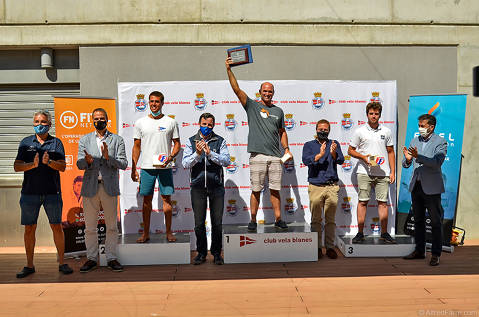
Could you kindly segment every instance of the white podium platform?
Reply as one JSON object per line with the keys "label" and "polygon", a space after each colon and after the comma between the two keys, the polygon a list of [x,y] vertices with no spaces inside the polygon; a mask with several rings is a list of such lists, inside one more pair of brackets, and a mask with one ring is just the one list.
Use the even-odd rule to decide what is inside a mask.
{"label": "white podium platform", "polygon": [[288,230],[279,230],[275,229],[273,224],[265,225],[258,224],[257,232],[247,232],[247,224],[223,225],[223,239],[224,259],[225,263],[250,263],[273,262],[285,262],[318,261],[318,237],[316,232],[311,232],[310,225],[303,223],[293,223],[288,225]]}
{"label": "white podium platform", "polygon": [[352,240],[354,236],[337,236],[337,245],[339,249],[345,257],[401,257],[410,254],[415,248],[414,238],[406,235],[397,235],[394,237],[398,244],[387,244],[380,240],[378,236],[366,236],[366,240],[359,244],[353,244]]}
{"label": "white podium platform", "polygon": [[[172,264],[190,264],[190,237],[189,233],[175,233],[176,242],[168,242],[166,238],[166,234],[155,234],[151,233],[149,242],[141,244],[135,241],[141,236],[138,234],[128,234],[120,236],[117,252],[118,260],[122,265],[149,265]],[[99,260],[100,266],[106,266],[107,264],[104,244],[99,246]]]}

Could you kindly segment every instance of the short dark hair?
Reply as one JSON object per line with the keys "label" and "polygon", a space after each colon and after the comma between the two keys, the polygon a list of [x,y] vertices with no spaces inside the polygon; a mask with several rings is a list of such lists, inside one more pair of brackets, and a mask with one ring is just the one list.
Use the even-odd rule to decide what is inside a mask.
{"label": "short dark hair", "polygon": [[367,104],[366,109],[366,114],[368,114],[370,109],[377,110],[378,110],[381,115],[382,111],[382,107],[381,103],[377,102],[371,102]]}
{"label": "short dark hair", "polygon": [[213,119],[213,126],[215,123],[215,118],[213,114],[206,112],[207,113],[202,113],[199,118],[199,121],[198,122],[200,123],[202,118],[206,119],[204,120],[211,118]]}
{"label": "short dark hair", "polygon": [[151,96],[159,97],[161,102],[164,102],[164,96],[161,92],[157,91],[154,91],[150,93],[149,96],[149,100]]}
{"label": "short dark hair", "polygon": [[80,182],[84,181],[83,180],[83,176],[81,175],[79,175],[75,177],[73,181],[73,184]]}
{"label": "short dark hair", "polygon": [[108,120],[108,116],[106,110],[104,108],[98,107],[100,108],[95,108],[92,112],[92,118],[95,112],[101,112],[105,115],[106,119],[107,122]]}
{"label": "short dark hair", "polygon": [[431,125],[436,126],[436,120],[435,116],[434,116],[430,114],[423,114],[418,117],[418,121],[422,121],[427,120],[428,124]]}
{"label": "short dark hair", "polygon": [[318,128],[319,124],[327,124],[328,126],[329,131],[330,129],[330,125],[329,121],[325,119],[323,119],[319,120],[316,124],[316,129]]}

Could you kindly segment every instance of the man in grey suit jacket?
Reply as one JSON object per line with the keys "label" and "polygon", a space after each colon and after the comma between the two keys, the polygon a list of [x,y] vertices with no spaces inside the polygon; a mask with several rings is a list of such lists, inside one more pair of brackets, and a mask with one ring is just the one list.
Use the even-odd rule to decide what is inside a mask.
{"label": "man in grey suit jacket", "polygon": [[416,245],[415,250],[403,259],[425,259],[425,214],[427,209],[431,220],[432,232],[432,245],[430,265],[437,266],[441,255],[443,238],[442,223],[444,213],[441,203],[441,195],[445,190],[442,175],[441,167],[445,159],[447,152],[447,141],[440,136],[434,133],[436,123],[436,119],[433,115],[427,114],[423,114],[418,119],[420,136],[414,138],[411,142],[409,148],[403,147],[404,158],[402,162],[403,167],[408,168],[413,165],[414,170],[409,187],[411,194],[415,228],[415,239]]}
{"label": "man in grey suit jacket", "polygon": [[83,203],[85,222],[85,242],[87,250],[87,260],[81,268],[79,272],[89,272],[97,267],[98,255],[98,239],[97,234],[98,212],[103,207],[106,229],[105,249],[108,267],[114,271],[122,271],[124,267],[117,261],[116,250],[118,238],[117,217],[119,186],[119,178],[118,169],[126,169],[128,162],[126,156],[123,138],[107,130],[108,119],[106,111],[102,108],[98,108],[92,111],[92,118],[96,131],[83,136],[79,142],[79,148],[77,166],[80,170],[85,170],[81,192]]}

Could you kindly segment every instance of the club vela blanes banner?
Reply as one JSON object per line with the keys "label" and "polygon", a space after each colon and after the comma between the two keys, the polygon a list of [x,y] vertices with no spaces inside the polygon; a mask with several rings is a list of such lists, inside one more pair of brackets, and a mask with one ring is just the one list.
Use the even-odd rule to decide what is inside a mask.
{"label": "club vela blanes banner", "polygon": [[[61,140],[65,148],[66,162],[66,168],[65,172],[61,173],[61,186],[63,202],[62,219],[63,228],[65,235],[65,252],[68,253],[82,251],[86,250],[84,239],[84,233],[85,225],[84,221],[82,197],[80,195],[84,171],[78,169],[76,165],[78,153],[78,144],[79,140],[82,136],[95,130],[91,116],[93,110],[100,107],[106,110],[108,114],[108,130],[116,134],[117,129],[115,99],[86,98],[76,97],[74,98],[54,97],[55,120],[56,136]],[[100,213],[98,226],[99,240],[103,239],[105,235],[105,228],[103,214]]]}
{"label": "club vela blanes banner", "polygon": [[[408,147],[412,139],[419,135],[418,128],[418,117],[423,114],[428,113],[434,115],[438,121],[434,132],[445,138],[448,144],[447,151],[447,155],[442,166],[442,171],[445,188],[445,192],[441,196],[441,201],[444,211],[444,219],[443,223],[444,235],[444,245],[449,245],[456,212],[457,197],[460,174],[461,158],[467,95],[461,94],[453,95],[436,95],[410,96],[408,120],[404,146]],[[407,169],[402,167],[401,181],[398,199],[398,232],[403,233],[406,220],[411,207],[411,197],[408,189],[410,180],[414,169],[411,167]],[[430,227],[427,222],[426,229],[430,234]],[[413,223],[406,224],[411,228]],[[401,152],[400,158],[404,157]]]}
{"label": "club vela blanes banner", "polygon": [[[310,222],[307,174],[307,167],[301,161],[303,145],[314,138],[316,121],[324,118],[331,122],[330,138],[338,140],[345,158],[344,164],[338,168],[340,183],[339,201],[336,218],[338,233],[356,234],[357,230],[356,209],[358,189],[355,174],[356,159],[349,157],[347,151],[350,139],[354,130],[367,122],[365,107],[371,101],[380,101],[383,106],[381,122],[397,136],[396,81],[306,81],[282,80],[272,82],[275,86],[274,104],[282,108],[285,114],[285,124],[294,161],[285,162],[284,166],[281,195],[282,216],[286,222]],[[148,97],[150,92],[157,90],[165,95],[163,112],[176,120],[179,126],[182,148],[189,138],[198,132],[198,120],[201,113],[210,111],[216,118],[215,132],[226,139],[232,162],[225,169],[225,204],[223,224],[245,223],[249,221],[250,182],[249,177],[249,154],[247,150],[248,125],[246,113],[232,90],[228,81],[185,81],[180,82],[128,82],[118,84],[119,108],[119,133],[125,140],[129,164],[128,170],[120,173],[121,194],[120,203],[123,233],[138,233],[144,230],[142,222],[142,198],[138,194],[138,184],[131,181],[131,153],[135,120],[149,114]],[[179,152],[174,170],[175,192],[172,196],[173,212],[173,230],[177,232],[192,232],[194,227],[189,188],[189,170],[182,168],[182,151]],[[156,187],[153,202],[153,211],[151,221],[151,231],[161,233],[165,231],[161,202]],[[269,190],[264,190],[257,219],[270,223],[275,220],[269,197]],[[376,202],[373,198],[369,204],[366,221],[366,233],[379,233],[379,227]],[[240,87],[253,99],[259,100],[259,88],[262,81],[239,81]],[[394,223],[396,184],[390,186],[389,213],[389,232],[394,233]]]}

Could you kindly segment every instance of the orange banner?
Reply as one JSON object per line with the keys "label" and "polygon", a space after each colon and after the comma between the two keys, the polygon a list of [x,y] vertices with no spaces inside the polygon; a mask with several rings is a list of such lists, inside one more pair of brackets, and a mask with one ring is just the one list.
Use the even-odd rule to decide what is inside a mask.
{"label": "orange banner", "polygon": [[54,97],[56,137],[61,140],[65,148],[66,166],[65,172],[61,173],[61,186],[63,202],[62,221],[65,233],[65,252],[81,251],[85,249],[83,236],[84,222],[82,200],[80,194],[83,177],[83,171],[79,170],[76,165],[78,153],[78,144],[79,140],[82,136],[95,130],[91,116],[92,112],[95,108],[101,108],[105,109],[108,115],[108,130],[117,134],[116,106],[115,99],[88,98],[74,97],[67,98],[61,97]]}

